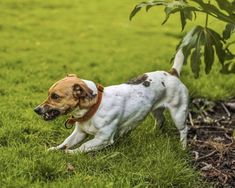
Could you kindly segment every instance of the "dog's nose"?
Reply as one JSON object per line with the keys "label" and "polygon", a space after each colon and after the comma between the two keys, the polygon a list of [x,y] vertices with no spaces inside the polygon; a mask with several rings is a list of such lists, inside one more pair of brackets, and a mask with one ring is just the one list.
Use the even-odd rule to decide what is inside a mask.
{"label": "dog's nose", "polygon": [[42,114],[42,108],[39,106],[38,106],[34,109],[34,113],[35,112],[40,115]]}

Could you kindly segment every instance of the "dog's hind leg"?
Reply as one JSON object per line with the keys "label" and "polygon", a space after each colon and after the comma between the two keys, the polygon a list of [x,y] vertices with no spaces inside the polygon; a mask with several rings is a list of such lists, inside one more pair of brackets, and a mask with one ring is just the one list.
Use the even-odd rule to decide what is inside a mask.
{"label": "dog's hind leg", "polygon": [[159,107],[161,108],[158,108],[153,111],[152,112],[153,116],[155,120],[155,128],[157,125],[157,123],[160,129],[163,127],[165,120],[164,112],[165,108],[163,107]]}
{"label": "dog's hind leg", "polygon": [[188,112],[188,109],[187,104],[185,104],[178,107],[169,107],[169,110],[172,118],[174,122],[180,133],[180,140],[184,149],[186,148],[187,144],[187,136],[188,128],[186,124],[186,120]]}
{"label": "dog's hind leg", "polygon": [[76,123],[75,128],[71,135],[65,139],[63,143],[55,147],[52,147],[48,149],[49,151],[56,150],[67,150],[65,149],[70,148],[75,145],[82,141],[86,138],[87,134],[81,131],[81,128],[80,130],[78,123],[77,125]]}

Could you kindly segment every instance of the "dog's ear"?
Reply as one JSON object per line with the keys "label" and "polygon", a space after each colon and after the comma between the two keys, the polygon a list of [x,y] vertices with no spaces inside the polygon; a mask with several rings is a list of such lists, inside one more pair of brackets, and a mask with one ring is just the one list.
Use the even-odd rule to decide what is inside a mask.
{"label": "dog's ear", "polygon": [[74,98],[79,100],[80,97],[83,91],[82,90],[82,89],[79,84],[74,84],[73,87],[73,94]]}
{"label": "dog's ear", "polygon": [[92,90],[84,84],[82,83],[78,83],[80,84],[74,84],[73,87],[73,94],[74,98],[78,100],[79,102],[80,109],[81,108],[88,108],[95,104],[97,100],[97,95],[94,95]]}

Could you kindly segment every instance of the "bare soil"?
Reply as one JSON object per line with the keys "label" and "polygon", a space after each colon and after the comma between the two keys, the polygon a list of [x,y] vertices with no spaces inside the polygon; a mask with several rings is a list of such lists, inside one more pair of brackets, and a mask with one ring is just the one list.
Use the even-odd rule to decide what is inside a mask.
{"label": "bare soil", "polygon": [[194,165],[200,170],[201,174],[206,181],[213,182],[216,187],[235,187],[235,119],[235,98],[231,99],[227,101],[209,101],[205,99],[201,98],[197,98],[192,100],[190,107],[187,123],[190,128],[189,135],[189,145],[190,153],[192,157]]}

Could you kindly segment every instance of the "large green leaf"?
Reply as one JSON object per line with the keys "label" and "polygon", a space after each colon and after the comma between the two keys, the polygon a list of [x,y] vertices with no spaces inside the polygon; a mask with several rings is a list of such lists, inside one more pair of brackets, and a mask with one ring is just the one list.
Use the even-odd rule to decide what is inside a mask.
{"label": "large green leaf", "polygon": [[157,6],[161,5],[168,6],[166,5],[170,2],[166,0],[156,0],[154,1],[149,1],[148,2],[147,1],[148,5],[146,5],[146,11],[147,13],[149,9],[155,6]]}
{"label": "large green leaf", "polygon": [[185,58],[184,60],[186,64],[187,60],[190,55],[190,61],[191,69],[194,74],[195,78],[198,78],[200,70],[201,58],[202,54],[201,49],[202,51],[202,46],[204,46],[204,55],[205,71],[207,75],[210,71],[215,60],[215,54],[214,49],[216,52],[216,54],[222,66],[222,69],[224,69],[224,62],[226,58],[230,59],[234,57],[231,53],[227,48],[224,48],[224,44],[225,44],[221,36],[215,31],[210,28],[205,28],[201,26],[197,26],[190,30],[182,40],[179,45],[178,44],[177,51],[181,48]]}
{"label": "large green leaf", "polygon": [[195,78],[198,78],[199,76],[200,69],[201,59],[201,45],[203,41],[203,30],[200,30],[198,33],[196,40],[196,45],[194,46],[195,48],[193,52],[192,51],[191,60],[191,67],[192,71],[194,74]]}
{"label": "large green leaf", "polygon": [[204,28],[200,26],[196,26],[191,29],[181,41],[177,48],[177,52],[181,48],[184,55],[184,63],[186,64],[188,57],[191,55],[190,61],[191,69],[194,74],[195,78],[198,78],[200,70],[201,58],[201,46],[204,40],[203,30]]}
{"label": "large green leaf", "polygon": [[223,32],[223,39],[228,40],[231,36],[234,32],[235,34],[235,24],[229,24],[231,23],[227,24]]}
{"label": "large green leaf", "polygon": [[137,4],[131,12],[130,17],[129,15],[129,19],[132,20],[133,17],[144,7],[146,7],[146,11],[150,9],[151,7],[161,5],[165,5],[165,6],[167,5],[167,1],[165,0],[158,0],[154,1],[148,1]]}
{"label": "large green leaf", "polygon": [[[192,14],[193,16],[192,11],[196,17],[195,11],[196,12],[203,12],[212,16],[220,20],[228,23],[235,24],[235,2],[230,2],[227,0],[216,0],[217,4],[218,4],[219,8],[214,4],[206,2],[202,0],[192,0],[188,2],[183,0],[148,0],[150,1],[142,2],[135,6],[130,15],[130,20],[135,16],[137,12],[138,12],[144,7],[146,7],[146,11],[155,6],[159,6],[160,5],[165,6],[165,11],[166,17],[164,21],[163,20],[163,24],[166,23],[169,18],[171,14],[178,12],[180,13],[182,31],[184,29],[187,20],[192,20]],[[196,7],[195,3],[200,6]]]}
{"label": "large green leaf", "polygon": [[187,0],[155,0],[151,1],[148,1],[138,4],[133,10],[130,15],[130,19],[145,6],[146,11],[155,6],[163,6],[165,7],[164,11],[166,16],[163,24],[167,22],[169,18],[172,14],[179,13],[180,15],[181,26],[183,30],[188,20],[192,20],[194,12],[195,18],[197,12],[205,13],[227,23],[226,27],[223,33],[223,37],[218,33],[212,29],[207,27],[196,26],[191,30],[186,35],[181,41],[177,47],[177,51],[181,48],[184,55],[184,62],[185,64],[190,56],[190,62],[191,68],[193,73],[196,78],[199,76],[202,53],[203,51],[204,53],[205,73],[208,74],[212,67],[215,60],[215,53],[218,58],[222,66],[222,70],[228,70],[228,61],[234,62],[235,55],[230,52],[228,48],[230,44],[234,44],[235,42],[225,43],[225,40],[229,39],[231,35],[235,32],[235,0],[217,0],[213,1],[197,0],[185,1]]}
{"label": "large green leaf", "polygon": [[204,30],[205,45],[204,43],[204,54],[205,70],[205,71],[207,75],[210,71],[214,62],[214,52],[213,43],[210,35],[208,34],[207,29],[206,27]]}
{"label": "large green leaf", "polygon": [[187,20],[187,19],[192,20],[193,15],[192,12],[196,10],[196,8],[188,5],[186,2],[182,1],[174,1],[169,3],[168,3],[165,8],[165,11],[166,17],[163,23],[163,24],[167,21],[171,14],[173,14],[179,12],[180,14],[182,30],[183,30],[186,24]]}
{"label": "large green leaf", "polygon": [[[192,21],[193,17],[193,10],[188,8],[185,8],[184,11],[180,11],[180,17],[181,21],[182,31],[183,31],[187,22],[187,19]],[[195,18],[196,16],[195,11],[194,13]]]}
{"label": "large green leaf", "polygon": [[[224,14],[223,12],[219,10],[216,6],[210,3],[206,3],[202,0],[190,0],[196,3],[200,6],[199,11],[207,13],[212,16],[217,18],[218,19],[228,23],[232,23],[235,24],[235,14],[230,14],[230,13],[226,11],[229,15]],[[231,8],[233,6],[231,2],[230,5]],[[219,1],[223,1],[225,0],[221,0]]]}
{"label": "large green leaf", "polygon": [[226,11],[229,15],[233,15],[235,12],[235,4],[234,4],[227,0],[216,0],[217,4],[218,4],[220,9]]}
{"label": "large green leaf", "polygon": [[163,5],[165,8],[164,10],[166,15],[165,19],[162,24],[165,24],[168,20],[171,14],[177,13],[178,12],[180,13],[181,23],[182,30],[183,30],[186,24],[187,20],[192,20],[194,11],[198,10],[197,8],[190,5],[187,2],[183,1],[175,1],[153,0],[155,1],[151,1],[143,2],[135,6],[130,15],[130,20],[144,7],[146,7],[146,11],[155,6]]}
{"label": "large green leaf", "polygon": [[229,60],[231,61],[227,61],[221,70],[221,73],[227,74],[231,73],[235,73],[235,60]]}
{"label": "large green leaf", "polygon": [[209,28],[207,28],[207,31],[208,33],[211,37],[213,44],[215,47],[217,56],[221,64],[223,65],[224,61],[225,61],[225,57],[226,53],[224,49],[223,48],[223,42],[224,42],[221,36],[215,31]]}
{"label": "large green leaf", "polygon": [[196,46],[199,33],[203,30],[203,27],[199,26],[196,26],[192,28],[181,41],[177,48],[177,50],[178,52],[178,49],[182,49],[185,59],[184,57],[184,62],[186,65],[187,61],[187,60],[191,53],[191,50]]}

